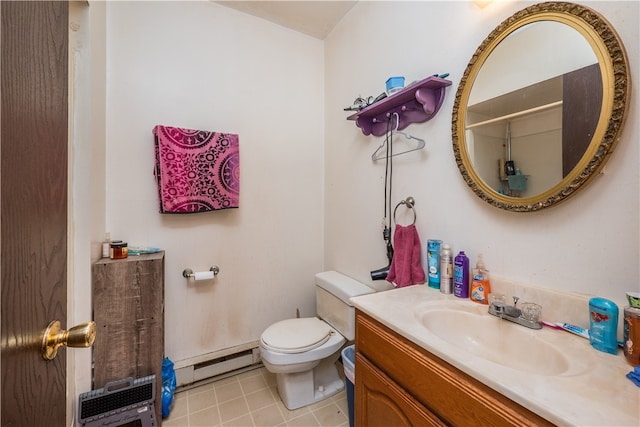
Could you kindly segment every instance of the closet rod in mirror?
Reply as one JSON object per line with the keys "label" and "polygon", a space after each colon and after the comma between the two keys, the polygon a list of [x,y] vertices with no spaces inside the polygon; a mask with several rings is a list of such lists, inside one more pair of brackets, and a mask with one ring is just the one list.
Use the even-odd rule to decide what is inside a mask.
{"label": "closet rod in mirror", "polygon": [[538,112],[549,110],[562,105],[563,100],[558,101],[525,110],[513,113],[490,119],[480,122],[468,125],[465,128],[466,130],[485,125],[501,121],[523,116]]}

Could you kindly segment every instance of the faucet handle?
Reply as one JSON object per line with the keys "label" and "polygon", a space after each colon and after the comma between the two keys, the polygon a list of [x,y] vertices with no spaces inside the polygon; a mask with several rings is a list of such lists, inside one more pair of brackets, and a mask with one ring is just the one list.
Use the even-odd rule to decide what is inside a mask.
{"label": "faucet handle", "polygon": [[501,294],[493,293],[489,293],[488,299],[490,304],[496,303],[505,304],[505,295]]}
{"label": "faucet handle", "polygon": [[524,302],[522,305],[522,313],[525,319],[534,322],[539,322],[542,312],[542,307],[536,303]]}
{"label": "faucet handle", "polygon": [[516,306],[518,301],[519,301],[519,297],[515,296],[513,296],[514,307]]}
{"label": "faucet handle", "polygon": [[493,314],[500,317],[505,313],[507,305],[503,302],[497,301],[492,301],[489,306],[488,310],[490,314]]}

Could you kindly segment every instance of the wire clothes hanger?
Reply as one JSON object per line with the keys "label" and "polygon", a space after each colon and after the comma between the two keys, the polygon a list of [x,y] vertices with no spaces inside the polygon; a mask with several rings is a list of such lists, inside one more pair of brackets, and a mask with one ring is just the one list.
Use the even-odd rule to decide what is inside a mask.
{"label": "wire clothes hanger", "polygon": [[393,135],[400,135],[409,140],[410,145],[406,150],[390,154],[391,157],[422,149],[425,147],[425,141],[422,139],[398,130],[399,121],[399,117],[398,113],[393,113],[396,119],[395,129],[387,133],[382,143],[372,155],[372,160],[379,160],[387,158],[388,154],[384,148],[389,144],[393,144]]}

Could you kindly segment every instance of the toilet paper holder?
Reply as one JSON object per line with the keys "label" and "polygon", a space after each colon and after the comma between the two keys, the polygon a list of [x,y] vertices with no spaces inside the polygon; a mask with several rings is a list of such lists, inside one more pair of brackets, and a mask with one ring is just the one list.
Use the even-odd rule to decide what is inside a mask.
{"label": "toilet paper holder", "polygon": [[[196,277],[196,273],[190,268],[185,268],[182,273],[183,277],[188,279],[190,278],[194,278]],[[214,265],[210,268],[209,272],[213,272],[213,277],[214,277],[219,273],[220,269],[218,266]]]}

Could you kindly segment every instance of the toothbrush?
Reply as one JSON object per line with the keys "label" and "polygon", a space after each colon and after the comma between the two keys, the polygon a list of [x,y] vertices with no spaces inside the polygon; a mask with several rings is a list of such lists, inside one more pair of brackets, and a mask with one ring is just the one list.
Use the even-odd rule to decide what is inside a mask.
{"label": "toothbrush", "polygon": [[568,331],[586,339],[589,339],[589,332],[587,329],[581,328],[577,326],[562,322],[552,323],[544,321],[540,322],[545,326],[555,329]]}
{"label": "toothbrush", "polygon": [[[564,323],[559,322],[555,324],[549,323],[550,322],[541,321],[541,324],[556,329],[564,330],[575,334],[586,339],[589,339],[589,330],[575,326],[570,324]],[[618,347],[624,348],[624,341],[617,341]]]}
{"label": "toothbrush", "polygon": [[587,329],[581,328],[577,326],[565,323],[559,322],[555,324],[560,327],[560,328],[577,335],[583,338],[589,339],[589,330]]}
{"label": "toothbrush", "polygon": [[539,322],[545,326],[555,329],[559,330],[563,330],[563,328],[562,327],[557,325],[557,324],[544,321],[541,321]]}

